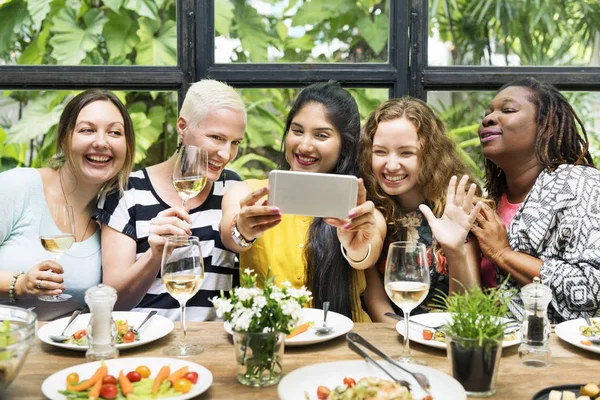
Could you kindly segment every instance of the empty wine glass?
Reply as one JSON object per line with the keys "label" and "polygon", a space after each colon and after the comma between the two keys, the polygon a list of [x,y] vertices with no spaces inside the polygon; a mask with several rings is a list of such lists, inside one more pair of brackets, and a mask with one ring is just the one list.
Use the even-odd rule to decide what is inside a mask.
{"label": "empty wine glass", "polygon": [[[44,213],[41,218],[40,224],[39,235],[41,243],[45,250],[49,252],[53,259],[56,261],[71,247],[75,240],[74,231],[74,215],[72,206],[65,204],[48,205],[49,214]],[[38,297],[41,301],[58,302],[65,301],[73,297],[69,294],[63,293],[59,295],[43,295]]]}
{"label": "empty wine glass", "polygon": [[196,237],[172,236],[166,238],[161,264],[161,272],[162,280],[169,294],[179,302],[181,309],[181,316],[183,335],[181,342],[164,350],[165,355],[185,357],[202,353],[204,349],[199,345],[186,343],[185,306],[188,300],[194,296],[202,286],[204,279],[204,272],[203,261],[199,239]]}
{"label": "empty wine glass", "polygon": [[404,339],[404,350],[402,355],[398,360],[402,362],[415,363],[415,359],[410,355],[409,336],[409,320],[410,312],[422,302],[429,292],[430,282],[430,278],[429,267],[427,259],[427,251],[424,244],[415,242],[395,242],[390,244],[387,256],[384,283],[386,292],[388,296],[404,313],[405,330]]}
{"label": "empty wine glass", "polygon": [[178,152],[173,172],[172,179],[175,188],[182,200],[182,206],[185,207],[187,201],[200,193],[207,183],[208,163],[208,154],[205,149],[190,145],[182,145]]}

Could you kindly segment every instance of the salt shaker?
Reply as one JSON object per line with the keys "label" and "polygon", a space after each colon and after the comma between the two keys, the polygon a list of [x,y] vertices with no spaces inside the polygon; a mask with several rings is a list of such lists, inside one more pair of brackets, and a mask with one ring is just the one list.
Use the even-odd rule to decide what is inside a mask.
{"label": "salt shaker", "polygon": [[547,367],[551,365],[551,352],[549,346],[549,341],[551,328],[547,314],[547,309],[549,304],[552,299],[552,290],[547,286],[540,283],[539,277],[534,277],[532,283],[525,286],[521,289],[521,297],[524,303],[525,311],[522,323],[521,334],[521,344],[519,348],[519,357],[524,365],[535,367]]}
{"label": "salt shaker", "polygon": [[117,294],[115,289],[109,286],[103,284],[99,284],[88,289],[85,294],[85,300],[89,307],[91,312],[90,320],[87,328],[88,348],[86,355],[86,360],[93,361],[118,357],[120,351],[116,348],[117,328],[112,316],[113,307],[117,299]]}

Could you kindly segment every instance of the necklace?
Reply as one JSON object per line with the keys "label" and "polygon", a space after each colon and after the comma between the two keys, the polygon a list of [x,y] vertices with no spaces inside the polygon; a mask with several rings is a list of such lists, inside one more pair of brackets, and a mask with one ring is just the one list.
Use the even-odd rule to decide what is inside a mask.
{"label": "necklace", "polygon": [[[63,185],[62,176],[60,169],[58,170],[59,174],[59,179],[62,193],[65,201],[67,205],[70,205],[66,196]],[[76,233],[75,231],[74,233],[76,243],[77,242],[82,242],[85,237],[89,228],[90,224],[92,221],[91,217],[87,225],[83,235],[80,239],[81,240],[77,240]]]}

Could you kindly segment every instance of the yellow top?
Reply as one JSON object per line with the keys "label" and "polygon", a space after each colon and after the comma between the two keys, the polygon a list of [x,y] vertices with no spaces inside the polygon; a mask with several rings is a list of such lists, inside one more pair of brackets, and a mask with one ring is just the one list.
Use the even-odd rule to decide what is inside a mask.
{"label": "yellow top", "polygon": [[[240,254],[240,270],[251,269],[261,276],[265,276],[270,265],[271,275],[275,277],[274,283],[280,286],[282,282],[289,281],[296,289],[306,284],[306,263],[304,257],[304,248],[306,244],[308,230],[313,220],[312,217],[285,214],[278,225],[266,231],[261,237],[256,240],[251,249]],[[358,322],[371,322],[369,315],[361,308],[360,294],[366,289],[366,280],[363,271],[353,269],[351,293],[354,303],[358,309],[353,310],[353,321]],[[268,184],[268,180],[247,180],[250,190],[254,191]]]}

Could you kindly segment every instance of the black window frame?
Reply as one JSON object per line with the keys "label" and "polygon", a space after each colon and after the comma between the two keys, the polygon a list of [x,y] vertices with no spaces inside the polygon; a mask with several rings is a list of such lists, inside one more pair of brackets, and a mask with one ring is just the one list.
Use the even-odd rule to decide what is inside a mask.
{"label": "black window frame", "polygon": [[237,88],[261,88],[300,87],[318,81],[336,80],[346,87],[375,88],[388,88],[390,98],[409,94],[426,100],[428,91],[495,90],[508,81],[525,76],[535,76],[555,85],[561,90],[580,90],[591,91],[600,90],[600,67],[498,67],[472,66],[429,66],[427,57],[428,37],[428,0],[389,0],[389,39],[388,46],[389,62],[357,64],[347,63],[304,63],[242,64],[235,63],[219,64],[214,62],[214,0],[177,0],[177,66],[169,67],[143,66],[68,66],[38,65],[32,66],[0,65],[0,90],[68,90],[98,87],[112,90],[153,91],[178,91],[179,106],[190,84],[202,78],[210,78],[224,81]]}

